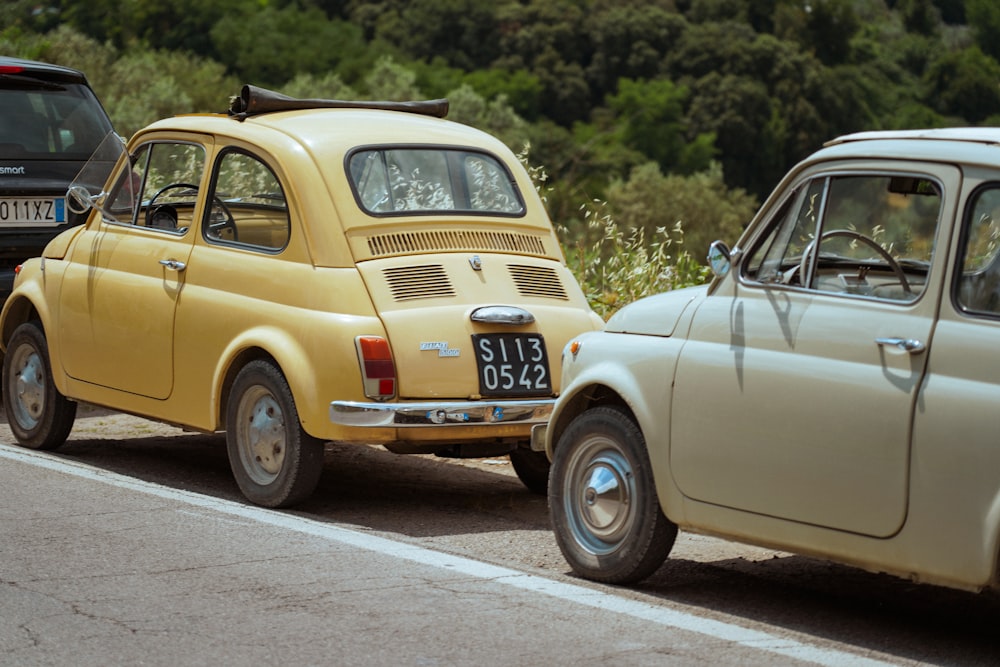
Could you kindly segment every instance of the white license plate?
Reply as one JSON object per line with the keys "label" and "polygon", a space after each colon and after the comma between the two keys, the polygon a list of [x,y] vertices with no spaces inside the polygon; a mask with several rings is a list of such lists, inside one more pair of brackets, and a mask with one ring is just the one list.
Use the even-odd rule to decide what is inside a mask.
{"label": "white license plate", "polygon": [[66,221],[65,198],[0,198],[0,224],[10,225],[17,224],[40,225],[57,225]]}
{"label": "white license plate", "polygon": [[546,349],[543,337],[537,334],[477,334],[472,336],[480,380],[480,394],[484,396],[534,396],[551,394],[552,388]]}

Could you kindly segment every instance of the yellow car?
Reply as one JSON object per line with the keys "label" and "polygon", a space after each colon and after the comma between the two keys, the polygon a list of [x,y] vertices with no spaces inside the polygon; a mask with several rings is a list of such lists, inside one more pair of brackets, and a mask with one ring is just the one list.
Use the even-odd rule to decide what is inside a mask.
{"label": "yellow car", "polygon": [[992,128],[860,133],[836,139],[794,168],[773,193],[731,251],[717,241],[708,258],[716,275],[711,285],[654,296],[622,308],[601,332],[583,334],[567,346],[561,395],[543,437],[552,458],[549,499],[557,540],[572,568],[587,578],[618,583],[638,581],[654,572],[669,554],[678,529],[715,535],[962,589],[1000,587],[1000,362],[996,353],[1000,330],[1000,130]]}
{"label": "yellow car", "polygon": [[502,143],[481,131],[442,119],[447,102],[365,103],[292,99],[247,85],[226,114],[188,115],[156,122],[134,135],[99,197],[71,186],[70,206],[90,210],[86,224],[63,233],[22,267],[2,312],[3,400],[10,427],[22,446],[47,450],[62,445],[72,427],[78,400],[205,432],[225,431],[234,478],[249,501],[271,507],[288,506],[307,497],[319,483],[325,441],[381,444],[393,452],[465,457],[509,455],[520,478],[535,492],[545,492],[549,464],[543,452],[530,450],[531,429],[547,420],[559,390],[559,351],[573,334],[601,327],[565,263],[551,225],[526,170]]}

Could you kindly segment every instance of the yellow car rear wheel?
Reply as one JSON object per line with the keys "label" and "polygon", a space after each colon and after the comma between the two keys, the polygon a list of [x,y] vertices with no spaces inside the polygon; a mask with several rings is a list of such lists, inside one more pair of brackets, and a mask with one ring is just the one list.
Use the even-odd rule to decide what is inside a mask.
{"label": "yellow car rear wheel", "polygon": [[251,502],[268,507],[287,507],[302,501],[314,491],[322,473],[324,443],[307,434],[301,426],[291,391],[284,376],[274,364],[265,360],[256,360],[246,365],[235,378],[227,405],[227,448],[231,467],[240,489]]}

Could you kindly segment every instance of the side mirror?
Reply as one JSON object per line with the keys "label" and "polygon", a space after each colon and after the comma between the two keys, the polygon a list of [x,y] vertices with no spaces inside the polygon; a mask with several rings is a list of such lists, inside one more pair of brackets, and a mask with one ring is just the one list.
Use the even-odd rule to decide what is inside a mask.
{"label": "side mirror", "polygon": [[728,274],[731,267],[731,255],[730,250],[726,244],[720,240],[716,240],[710,244],[707,258],[709,266],[714,275],[721,278]]}
{"label": "side mirror", "polygon": [[67,206],[71,212],[78,214],[83,214],[96,206],[95,199],[84,185],[74,185],[69,186],[66,198],[67,202]]}

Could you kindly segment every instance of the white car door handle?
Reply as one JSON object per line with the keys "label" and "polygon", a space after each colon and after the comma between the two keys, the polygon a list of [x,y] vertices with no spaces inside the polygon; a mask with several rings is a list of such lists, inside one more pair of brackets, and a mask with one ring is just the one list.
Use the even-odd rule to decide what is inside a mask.
{"label": "white car door handle", "polygon": [[178,271],[183,271],[186,267],[185,263],[177,260],[169,259],[164,260],[159,260],[160,264],[171,270]]}
{"label": "white car door handle", "polygon": [[915,339],[898,338],[894,337],[879,337],[874,341],[880,346],[888,346],[895,347],[910,354],[917,354],[923,352],[925,348],[924,344],[920,341]]}

